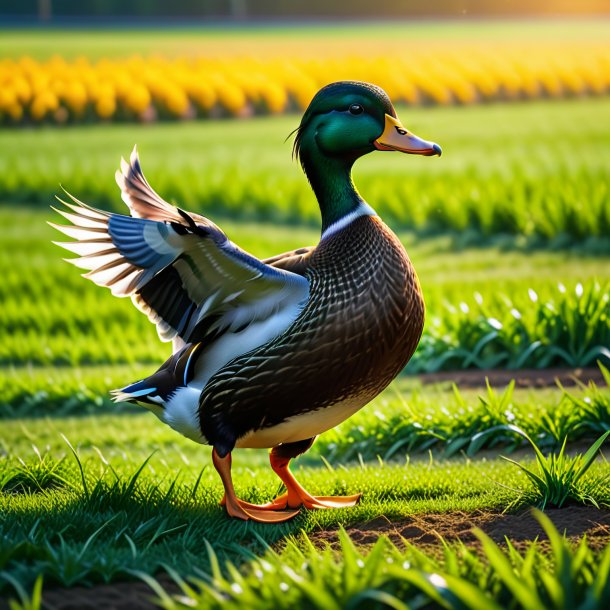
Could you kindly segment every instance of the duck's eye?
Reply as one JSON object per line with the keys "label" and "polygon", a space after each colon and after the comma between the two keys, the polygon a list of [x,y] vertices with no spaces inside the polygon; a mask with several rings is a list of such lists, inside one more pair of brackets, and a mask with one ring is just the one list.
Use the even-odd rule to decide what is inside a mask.
{"label": "duck's eye", "polygon": [[349,108],[349,112],[354,115],[358,115],[362,113],[363,113],[364,110],[362,106],[358,104],[352,104]]}

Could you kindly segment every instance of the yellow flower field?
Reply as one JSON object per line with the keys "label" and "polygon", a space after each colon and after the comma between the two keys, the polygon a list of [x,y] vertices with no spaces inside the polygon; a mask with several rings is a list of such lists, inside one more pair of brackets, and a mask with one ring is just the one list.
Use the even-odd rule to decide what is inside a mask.
{"label": "yellow flower field", "polygon": [[68,62],[58,55],[42,62],[26,57],[0,60],[0,122],[4,124],[53,123],[122,120],[152,121],[156,120],[277,113],[304,108],[318,88],[329,82],[344,79],[366,80],[383,86],[394,101],[409,104],[470,104],[489,101],[607,94],[610,90],[610,46],[604,43],[575,41],[561,44],[547,41],[514,43],[503,40],[499,43],[451,41],[424,47],[414,42],[400,46],[400,52],[389,53],[355,43],[350,54],[344,45],[341,54],[330,54],[331,59],[314,54],[235,56],[136,57],[93,61],[82,57]]}

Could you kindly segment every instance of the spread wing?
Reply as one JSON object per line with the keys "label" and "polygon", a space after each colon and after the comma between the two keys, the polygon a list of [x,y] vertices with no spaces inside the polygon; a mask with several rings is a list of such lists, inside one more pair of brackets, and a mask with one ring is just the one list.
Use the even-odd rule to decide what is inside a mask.
{"label": "spread wing", "polygon": [[69,221],[71,225],[51,225],[75,241],[57,244],[78,255],[68,261],[89,272],[83,275],[99,285],[107,287],[117,296],[130,296],[135,305],[155,323],[161,340],[168,341],[178,337],[186,342],[204,341],[226,332],[237,332],[254,322],[265,320],[284,310],[299,311],[309,296],[309,283],[302,275],[266,264],[233,244],[218,227],[204,217],[187,213],[161,199],[149,186],[141,171],[135,150],[129,165],[124,162],[121,182],[123,197],[135,216],[125,216],[95,209],[69,195],[72,202],[61,201],[66,208],[55,210]]}

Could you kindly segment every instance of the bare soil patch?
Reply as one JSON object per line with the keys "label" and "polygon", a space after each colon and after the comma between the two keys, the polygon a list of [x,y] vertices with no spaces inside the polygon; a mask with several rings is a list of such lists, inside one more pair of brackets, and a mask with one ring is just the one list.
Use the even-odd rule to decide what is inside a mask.
{"label": "bare soil patch", "polygon": [[[543,541],[548,539],[542,527],[530,510],[528,509],[515,514],[500,514],[496,512],[482,511],[414,515],[397,521],[384,518],[377,518],[369,522],[349,527],[345,529],[357,546],[372,546],[382,535],[386,536],[399,547],[404,547],[405,541],[424,546],[440,544],[440,537],[449,542],[461,541],[469,546],[478,546],[479,542],[473,532],[474,527],[480,529],[496,542],[503,543],[508,538],[517,548],[536,539]],[[564,533],[571,542],[576,543],[586,534],[590,548],[603,549],[610,541],[610,510],[591,507],[567,507],[560,509],[550,509],[544,512],[551,520],[560,533]],[[333,548],[339,545],[338,531],[319,531],[309,535],[314,544],[330,544]]]}
{"label": "bare soil patch", "polygon": [[599,368],[578,368],[574,369],[566,368],[506,370],[505,369],[452,371],[424,374],[417,377],[423,384],[431,384],[454,383],[462,388],[470,388],[485,387],[487,378],[492,386],[499,386],[506,385],[514,378],[517,387],[526,388],[538,388],[554,386],[558,380],[565,387],[573,386],[580,382],[586,384],[590,381],[594,381],[598,385],[605,385],[604,379]]}

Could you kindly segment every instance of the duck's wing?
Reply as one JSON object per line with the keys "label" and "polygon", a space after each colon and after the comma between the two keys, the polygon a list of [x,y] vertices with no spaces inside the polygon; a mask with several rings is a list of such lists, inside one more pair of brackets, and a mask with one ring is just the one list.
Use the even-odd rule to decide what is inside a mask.
{"label": "duck's wing", "polygon": [[[153,220],[175,222],[182,223],[184,219],[176,207],[163,200],[149,184],[142,171],[136,147],[134,145],[129,164],[122,158],[120,168],[114,176],[121,191],[121,197],[130,210],[131,216]],[[311,255],[315,249],[315,245],[290,251],[262,260],[262,263],[300,275],[304,275],[309,265]],[[196,214],[188,213],[195,222],[212,224],[210,220]]]}
{"label": "duck's wing", "polygon": [[68,261],[89,272],[83,275],[97,284],[109,288],[117,296],[130,296],[135,305],[156,324],[160,338],[166,342],[177,337],[186,342],[207,341],[226,331],[237,332],[253,323],[276,317],[279,332],[297,316],[309,296],[309,283],[303,276],[265,263],[234,245],[217,226],[203,217],[191,215],[163,201],[148,201],[151,210],[156,208],[159,219],[126,216],[97,210],[70,196],[72,203],[62,201],[66,209],[56,210],[73,225],[51,225],[76,241],[58,244],[79,256]]}
{"label": "duck's wing", "polygon": [[304,276],[311,263],[311,258],[315,250],[316,246],[308,246],[280,254],[263,260],[262,262],[273,267],[294,273]]}
{"label": "duck's wing", "polygon": [[[180,215],[177,208],[160,197],[149,184],[142,171],[136,147],[134,145],[129,164],[121,157],[120,169],[116,171],[115,179],[121,191],[121,198],[129,208],[131,216],[152,220],[182,223],[184,219]],[[198,221],[203,218],[191,213],[190,216]]]}

